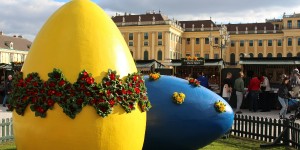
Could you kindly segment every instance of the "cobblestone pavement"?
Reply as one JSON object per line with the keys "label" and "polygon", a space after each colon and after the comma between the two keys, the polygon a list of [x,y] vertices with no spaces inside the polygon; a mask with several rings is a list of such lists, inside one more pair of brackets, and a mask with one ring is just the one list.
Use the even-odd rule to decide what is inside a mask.
{"label": "cobblestone pavement", "polygon": [[11,118],[12,116],[12,112],[7,112],[6,109],[7,111],[7,107],[3,107],[1,104],[0,109],[0,118],[1,120],[7,118]]}

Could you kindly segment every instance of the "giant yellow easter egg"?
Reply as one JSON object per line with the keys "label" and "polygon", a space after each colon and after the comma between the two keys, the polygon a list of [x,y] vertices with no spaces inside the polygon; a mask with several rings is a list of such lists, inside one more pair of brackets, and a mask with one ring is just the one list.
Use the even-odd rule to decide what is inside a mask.
{"label": "giant yellow easter egg", "polygon": [[[52,72],[54,68],[60,69],[70,83],[76,82],[80,72],[85,70],[93,75],[95,81],[100,82],[107,73],[109,69],[114,70],[119,74],[121,78],[137,71],[136,67],[126,44],[119,30],[106,13],[97,5],[89,0],[73,0],[63,6],[52,15],[44,25],[36,37],[33,43],[22,69],[25,78],[30,73],[37,72],[43,81],[48,81],[48,73]],[[93,107],[88,105],[82,108],[81,112],[73,119],[66,115],[61,107],[56,102],[52,110],[48,110],[46,118],[36,117],[34,112],[27,106],[23,115],[19,115],[14,111],[13,116],[15,139],[16,145],[18,150],[138,150],[142,149],[144,138],[146,123],[146,113],[138,108],[127,114],[120,105],[114,106],[111,114],[104,118],[97,114]]]}

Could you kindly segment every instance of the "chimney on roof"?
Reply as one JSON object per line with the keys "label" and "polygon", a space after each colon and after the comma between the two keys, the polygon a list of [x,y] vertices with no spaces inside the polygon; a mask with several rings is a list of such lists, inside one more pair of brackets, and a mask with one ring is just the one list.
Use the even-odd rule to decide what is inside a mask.
{"label": "chimney on roof", "polygon": [[194,26],[196,25],[192,24],[192,31],[194,31]]}
{"label": "chimney on roof", "polygon": [[155,14],[155,10],[153,10],[153,14]]}
{"label": "chimney on roof", "polygon": [[266,33],[266,26],[264,26],[264,33]]}
{"label": "chimney on roof", "polygon": [[201,27],[201,31],[204,31],[204,24],[202,24]]}
{"label": "chimney on roof", "polygon": [[127,14],[127,12],[125,12],[124,15],[125,17]]}
{"label": "chimney on roof", "polygon": [[248,28],[246,26],[246,30],[245,33],[248,34]]}
{"label": "chimney on roof", "polygon": [[236,34],[238,34],[238,26],[236,26]]}
{"label": "chimney on roof", "polygon": [[122,21],[124,24],[125,20],[125,17],[123,16]]}
{"label": "chimney on roof", "polygon": [[23,38],[22,35],[19,35],[18,38]]}
{"label": "chimney on roof", "polygon": [[159,10],[159,14],[161,14],[161,10]]}
{"label": "chimney on roof", "polygon": [[257,26],[255,26],[255,35],[257,32]]}

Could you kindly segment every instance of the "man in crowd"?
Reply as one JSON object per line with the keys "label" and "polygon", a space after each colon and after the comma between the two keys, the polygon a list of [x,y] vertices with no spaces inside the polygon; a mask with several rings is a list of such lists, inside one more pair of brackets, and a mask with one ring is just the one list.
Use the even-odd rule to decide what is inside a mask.
{"label": "man in crowd", "polygon": [[207,77],[205,76],[204,72],[201,72],[201,73],[197,79],[199,81],[200,81],[201,86],[208,88],[209,88],[208,81]]}
{"label": "man in crowd", "polygon": [[6,107],[6,102],[9,95],[12,91],[12,75],[9,75],[8,77],[8,81],[6,81],[5,86],[5,96],[3,100],[3,107]]}

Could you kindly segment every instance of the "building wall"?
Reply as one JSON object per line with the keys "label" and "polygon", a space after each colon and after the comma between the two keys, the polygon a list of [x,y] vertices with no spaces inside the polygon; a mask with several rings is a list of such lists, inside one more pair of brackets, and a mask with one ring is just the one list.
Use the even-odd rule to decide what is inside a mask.
{"label": "building wall", "polygon": [[[155,59],[161,62],[167,61],[171,59],[177,59],[181,58],[182,50],[181,37],[182,39],[182,31],[171,25],[156,25],[154,26],[129,26],[119,27],[120,30],[124,38],[133,54],[133,58],[137,60],[143,60],[144,58],[145,51],[149,52],[148,53],[148,59]],[[158,57],[158,52],[161,51],[162,53],[162,58],[161,61]],[[133,33],[133,40],[129,40],[129,35]],[[148,35],[148,39],[143,38],[146,32]],[[132,46],[128,43],[133,41],[133,45]],[[149,44],[145,44],[145,43],[145,42]],[[161,34],[161,36],[158,35]],[[161,37],[160,39],[158,38]]]}
{"label": "building wall", "polygon": [[[274,26],[275,30],[262,31],[257,33],[251,32],[251,34],[244,31],[237,33],[231,33],[230,38],[233,44],[231,47],[231,43],[228,43],[227,47],[222,49],[222,56],[220,48],[213,48],[209,43],[205,43],[205,39],[210,35],[214,38],[212,39],[218,38],[218,44],[220,44],[220,38],[219,31],[215,29],[208,31],[209,30],[199,31],[189,31],[172,24],[162,25],[144,24],[141,26],[118,26],[123,35],[126,42],[129,43],[129,33],[133,33],[134,37],[131,42],[135,42],[133,46],[129,46],[129,48],[133,53],[133,58],[137,60],[144,60],[144,51],[148,51],[149,59],[155,59],[161,62],[169,62],[170,59],[179,59],[188,56],[194,56],[212,59],[222,57],[226,63],[236,65],[242,55],[245,57],[258,57],[262,54],[262,57],[276,57],[280,54],[283,58],[289,56],[296,57],[296,56],[300,57],[300,15],[296,15],[284,15],[282,19],[277,19],[271,22]],[[144,46],[145,39],[144,38],[144,33],[148,33],[148,46]],[[158,45],[158,33],[162,32],[162,40],[161,38],[162,45]],[[161,50],[163,55],[162,60],[158,60],[158,51]],[[262,46],[258,45],[260,40],[262,41]],[[253,42],[253,46],[249,45]],[[199,38],[199,43],[196,42]],[[267,44],[271,42],[271,45]]]}
{"label": "building wall", "polygon": [[7,49],[0,49],[0,63],[4,63],[9,64],[12,62],[24,62],[25,58],[26,59],[28,52],[28,51],[13,50]]}

